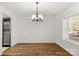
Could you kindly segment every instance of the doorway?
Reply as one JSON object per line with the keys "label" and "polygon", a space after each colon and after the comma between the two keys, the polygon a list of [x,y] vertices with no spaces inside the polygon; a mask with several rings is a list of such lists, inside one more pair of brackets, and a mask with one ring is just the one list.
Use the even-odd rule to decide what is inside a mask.
{"label": "doorway", "polygon": [[64,19],[63,22],[63,39],[72,43],[79,45],[79,14],[78,14],[71,16]]}
{"label": "doorway", "polygon": [[2,21],[2,47],[10,47],[11,45],[11,18],[9,17],[4,17]]}

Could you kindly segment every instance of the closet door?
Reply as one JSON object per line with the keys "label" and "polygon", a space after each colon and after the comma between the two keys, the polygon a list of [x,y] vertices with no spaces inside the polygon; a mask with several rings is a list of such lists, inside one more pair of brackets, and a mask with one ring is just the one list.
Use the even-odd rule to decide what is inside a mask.
{"label": "closet door", "polygon": [[3,23],[3,28],[2,26],[3,30],[2,41],[2,46],[5,47],[10,47],[11,45],[11,19],[9,18],[4,18],[3,21],[2,25]]}

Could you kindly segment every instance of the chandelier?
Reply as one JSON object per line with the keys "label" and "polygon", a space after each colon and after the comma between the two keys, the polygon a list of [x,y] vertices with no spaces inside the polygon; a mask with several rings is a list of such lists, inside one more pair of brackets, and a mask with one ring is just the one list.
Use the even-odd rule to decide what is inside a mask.
{"label": "chandelier", "polygon": [[36,22],[34,21],[38,22],[41,21],[42,22],[43,21],[43,17],[40,13],[39,15],[38,8],[38,6],[39,2],[34,3],[36,4],[36,14],[34,15],[32,15],[32,21]]}

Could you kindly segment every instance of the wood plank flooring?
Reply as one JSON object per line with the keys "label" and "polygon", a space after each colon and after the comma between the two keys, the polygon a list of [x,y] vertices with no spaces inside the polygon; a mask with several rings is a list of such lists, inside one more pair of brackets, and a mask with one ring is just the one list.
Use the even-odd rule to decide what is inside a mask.
{"label": "wood plank flooring", "polygon": [[15,45],[16,46],[11,47],[5,51],[4,51],[2,55],[5,56],[71,56],[71,54],[65,50],[55,43],[19,43]]}

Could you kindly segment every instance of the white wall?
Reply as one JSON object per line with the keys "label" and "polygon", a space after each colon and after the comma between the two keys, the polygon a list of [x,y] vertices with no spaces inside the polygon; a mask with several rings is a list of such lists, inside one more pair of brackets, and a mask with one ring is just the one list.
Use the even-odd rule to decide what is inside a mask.
{"label": "white wall", "polygon": [[31,16],[26,17],[28,16],[24,17],[18,17],[19,19],[18,20],[18,24],[17,22],[18,26],[18,37],[19,43],[50,43],[55,42],[56,39],[55,38],[56,35],[55,34],[56,30],[55,32],[55,26],[56,28],[55,24],[56,20],[55,21],[55,16],[44,16],[44,20],[43,18],[44,21],[42,22],[36,23],[38,22],[32,22]]}
{"label": "white wall", "polygon": [[[79,46],[76,45],[67,41],[63,40],[63,36],[62,38],[63,34],[62,36],[63,32],[62,28],[63,30],[62,26],[63,27],[62,25],[64,24],[62,22],[65,17],[68,17],[74,15],[74,14],[78,14],[79,12],[79,3],[76,3],[76,4],[69,8],[58,16],[56,18],[56,37],[57,41],[56,42],[61,46],[67,50],[69,51],[73,50],[73,53],[75,49],[78,53],[79,52],[78,49],[79,51]],[[74,55],[76,55],[75,52]],[[78,54],[79,56],[79,53]]]}
{"label": "white wall", "polygon": [[16,45],[17,39],[17,25],[16,21],[17,21],[15,16],[13,15],[15,14],[13,14],[8,10],[2,6],[0,6],[0,52],[4,51],[3,50],[2,43],[2,25],[3,13],[11,17],[11,41],[12,47],[15,43]]}

